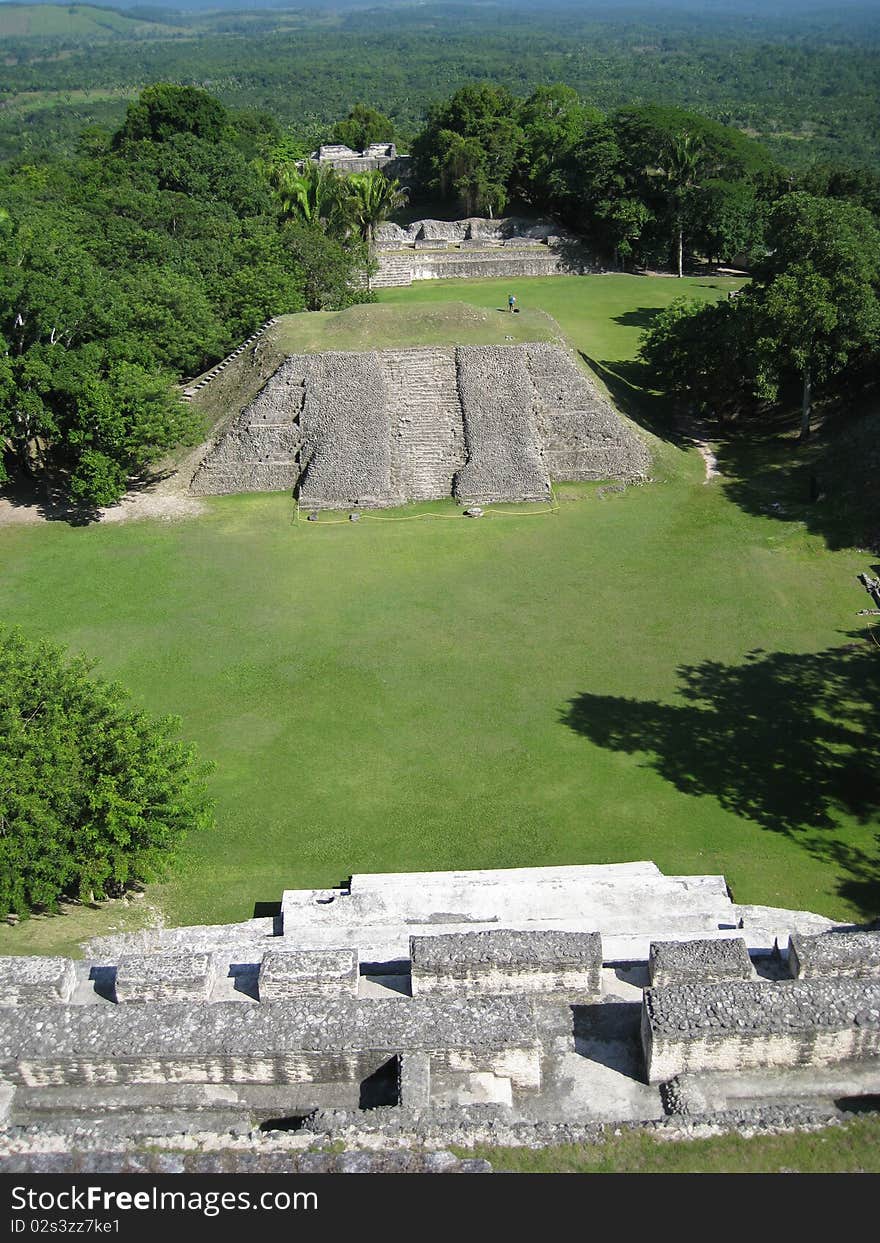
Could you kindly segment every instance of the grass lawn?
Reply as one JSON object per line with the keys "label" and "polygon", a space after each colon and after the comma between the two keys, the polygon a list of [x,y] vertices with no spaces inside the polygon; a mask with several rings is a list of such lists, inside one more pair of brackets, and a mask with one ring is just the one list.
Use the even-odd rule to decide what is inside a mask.
{"label": "grass lawn", "polygon": [[[590,484],[564,486],[557,514],[498,514],[480,521],[423,521],[295,524],[292,500],[281,494],[212,498],[202,519],[71,528],[59,523],[0,530],[1,618],[86,652],[154,712],[173,712],[216,768],[217,829],[188,841],[179,873],[147,894],[170,923],[241,919],[288,887],[333,885],[351,872],[494,867],[652,859],[666,872],[724,872],[738,901],[805,907],[840,916],[876,914],[876,821],[870,788],[873,759],[865,696],[875,690],[860,647],[847,647],[864,599],[853,577],[865,561],[855,550],[828,551],[821,535],[733,501],[720,480],[705,486],[699,455],[669,441],[658,456],[657,482],[614,495]],[[640,392],[631,357],[649,312],[683,291],[718,297],[710,282],[615,276],[522,280],[512,288],[523,305],[549,311],[581,351],[620,377],[657,426],[658,404]],[[442,282],[382,294],[390,306],[458,296],[484,307],[500,306],[507,284]],[[51,920],[0,929],[0,952],[47,951]],[[58,920],[56,947],[69,949],[89,921],[87,912]],[[455,515],[455,505],[442,502],[405,511]]]}
{"label": "grass lawn", "polygon": [[844,1173],[880,1173],[880,1116],[868,1115],[814,1132],[746,1137],[734,1134],[704,1139],[677,1141],[656,1138],[646,1132],[623,1130],[596,1145],[570,1145],[536,1149],[496,1149],[460,1150],[462,1156],[481,1156],[491,1161],[494,1171],[521,1173]]}

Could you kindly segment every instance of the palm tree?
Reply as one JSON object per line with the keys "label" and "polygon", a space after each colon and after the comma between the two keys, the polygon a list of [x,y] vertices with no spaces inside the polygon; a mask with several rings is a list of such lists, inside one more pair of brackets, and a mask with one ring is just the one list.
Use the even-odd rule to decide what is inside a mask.
{"label": "palm tree", "polygon": [[[352,175],[346,179],[345,207],[350,221],[367,246],[368,262],[372,257],[375,229],[395,211],[402,207],[407,199],[407,193],[401,186],[398,180],[388,180],[380,169],[365,173]],[[370,289],[370,276],[368,267],[366,288]]]}
{"label": "palm tree", "polygon": [[305,161],[300,167],[291,164],[275,165],[268,170],[269,180],[278,198],[281,217],[285,220],[296,220],[306,224],[319,226],[328,232],[334,231],[342,224],[342,206],[344,195],[343,181],[332,167]]}
{"label": "palm tree", "polygon": [[672,137],[667,143],[661,157],[661,170],[666,186],[673,226],[673,241],[677,254],[677,274],[680,279],[683,275],[683,229],[684,203],[687,191],[696,185],[705,156],[705,148],[700,138],[687,132],[683,132]]}

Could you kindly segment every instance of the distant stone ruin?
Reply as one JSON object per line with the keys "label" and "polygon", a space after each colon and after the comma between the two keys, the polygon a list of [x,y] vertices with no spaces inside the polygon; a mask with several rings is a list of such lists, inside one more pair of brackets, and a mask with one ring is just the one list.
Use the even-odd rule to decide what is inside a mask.
{"label": "distant stone ruin", "polygon": [[331,167],[338,172],[347,175],[382,170],[388,178],[409,181],[412,175],[411,157],[398,152],[395,143],[372,143],[359,152],[343,144],[324,144],[310,155],[311,162]]}
{"label": "distant stone ruin", "polygon": [[237,924],[143,931],[93,940],[85,960],[0,958],[0,1149],[6,1169],[120,1168],[120,1153],[221,1152],[247,1169],[270,1169],[273,1153],[304,1160],[305,1151],[343,1141],[348,1149],[485,1143],[537,1145],[591,1139],[608,1124],[692,1135],[694,1127],[789,1127],[837,1119],[880,1095],[880,931],[847,929],[813,913],[735,904],[720,876],[665,876],[650,862],[611,865],[357,876],[338,889],[285,892],[277,914]]}
{"label": "distant stone ruin", "polygon": [[552,222],[536,222],[514,217],[491,219],[475,217],[455,221],[417,220],[405,228],[394,223],[381,224],[376,231],[376,247],[379,267],[371,282],[374,288],[407,286],[416,281],[439,279],[486,278],[509,279],[566,274],[584,274],[601,270],[601,265],[575,234]]}
{"label": "distant stone ruin", "polygon": [[548,500],[552,480],[636,480],[648,475],[651,461],[646,446],[564,348],[547,342],[505,346],[428,347],[358,353],[333,352],[288,356],[242,413],[222,430],[196,471],[190,488],[197,494],[297,489],[301,503],[311,509],[376,508],[452,496],[465,503]]}

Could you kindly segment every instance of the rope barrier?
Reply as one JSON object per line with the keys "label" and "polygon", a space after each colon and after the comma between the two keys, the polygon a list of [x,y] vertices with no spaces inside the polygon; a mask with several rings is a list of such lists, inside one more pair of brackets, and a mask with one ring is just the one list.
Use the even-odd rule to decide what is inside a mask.
{"label": "rope barrier", "polygon": [[[382,523],[403,522],[426,520],[440,520],[459,521],[464,514],[443,514],[431,512],[397,516],[385,516],[369,512],[353,511],[358,513],[360,521],[369,521]],[[549,516],[559,512],[560,506],[551,484],[551,501],[544,508],[525,511],[516,511],[487,508],[483,511],[483,517],[499,518],[509,516],[514,517]],[[319,519],[316,525],[326,526],[350,524],[350,518],[336,518],[323,520]],[[301,509],[298,497],[295,502],[294,525],[301,525]]]}

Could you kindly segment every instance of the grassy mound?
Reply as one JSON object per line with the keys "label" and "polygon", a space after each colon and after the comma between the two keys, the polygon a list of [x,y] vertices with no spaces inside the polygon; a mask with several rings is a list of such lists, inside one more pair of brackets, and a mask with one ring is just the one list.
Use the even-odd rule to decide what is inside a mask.
{"label": "grassy mound", "polygon": [[511,344],[536,341],[563,341],[562,330],[550,316],[537,308],[517,315],[491,307],[476,307],[464,301],[357,305],[340,312],[309,312],[281,317],[252,347],[248,348],[193,398],[193,405],[204,413],[206,429],[237,414],[251,401],[287,355],[336,351],[351,352],[433,346]]}

